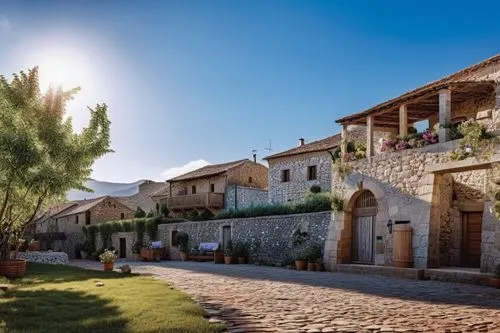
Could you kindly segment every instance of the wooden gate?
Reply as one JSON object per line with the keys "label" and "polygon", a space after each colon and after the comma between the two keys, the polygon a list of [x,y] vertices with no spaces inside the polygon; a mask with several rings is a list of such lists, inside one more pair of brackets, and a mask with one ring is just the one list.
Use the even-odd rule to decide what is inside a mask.
{"label": "wooden gate", "polygon": [[357,199],[354,206],[353,217],[353,262],[359,263],[372,264],[374,261],[374,239],[375,219],[377,212],[377,202],[373,194],[369,191],[364,191]]}
{"label": "wooden gate", "polygon": [[473,267],[480,267],[481,248],[482,226],[482,212],[470,212],[463,214],[463,222],[462,263],[464,266]]}

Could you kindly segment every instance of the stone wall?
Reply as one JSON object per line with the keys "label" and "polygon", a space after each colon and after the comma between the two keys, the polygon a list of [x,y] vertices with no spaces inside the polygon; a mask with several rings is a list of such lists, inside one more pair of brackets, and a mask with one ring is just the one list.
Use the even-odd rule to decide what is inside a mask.
{"label": "stone wall", "polygon": [[232,242],[241,241],[250,242],[256,248],[251,254],[251,261],[273,264],[280,264],[287,258],[292,256],[295,249],[293,243],[296,230],[307,233],[306,242],[302,246],[312,243],[317,243],[323,247],[325,243],[328,227],[331,222],[332,216],[331,212],[301,214],[278,216],[273,216],[239,219],[217,220],[197,222],[187,222],[159,225],[160,240],[164,240],[171,246],[170,252],[173,259],[178,259],[178,249],[172,246],[171,234],[173,230],[186,232],[189,236],[189,248],[197,248],[200,242],[217,242],[222,243],[222,227],[231,226],[231,238]]}
{"label": "stone wall", "polygon": [[[316,152],[314,153],[302,154],[298,155],[283,157],[269,160],[269,201],[275,203],[285,203],[303,200],[307,191],[314,185],[319,185],[323,191],[331,191],[332,167],[332,156],[327,152]],[[308,167],[315,165],[317,170],[317,179],[313,180],[308,180],[307,175]],[[282,181],[282,170],[290,169],[290,179],[287,183]]]}
{"label": "stone wall", "polygon": [[225,197],[225,204],[224,206],[225,210],[237,209],[241,209],[253,206],[260,206],[268,204],[269,195],[267,190],[256,188],[239,186],[235,185],[230,185],[226,190]]}
{"label": "stone wall", "polygon": [[492,272],[497,265],[500,265],[500,221],[496,217],[493,211],[494,201],[487,200],[485,204],[485,208],[483,212],[483,218],[481,252],[481,272]]}

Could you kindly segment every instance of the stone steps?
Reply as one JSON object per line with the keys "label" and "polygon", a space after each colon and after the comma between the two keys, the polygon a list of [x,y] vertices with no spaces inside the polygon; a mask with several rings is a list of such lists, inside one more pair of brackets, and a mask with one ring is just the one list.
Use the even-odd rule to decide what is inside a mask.
{"label": "stone steps", "polygon": [[424,269],[408,268],[402,268],[387,266],[368,265],[354,264],[338,264],[333,267],[333,272],[345,273],[362,274],[367,274],[378,275],[401,278],[407,279],[420,280],[424,280]]}

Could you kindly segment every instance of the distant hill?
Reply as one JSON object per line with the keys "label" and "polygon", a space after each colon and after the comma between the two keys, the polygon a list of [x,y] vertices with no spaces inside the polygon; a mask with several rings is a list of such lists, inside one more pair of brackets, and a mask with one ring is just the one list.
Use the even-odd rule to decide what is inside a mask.
{"label": "distant hill", "polygon": [[119,183],[107,182],[90,179],[91,180],[86,181],[85,186],[92,189],[95,192],[85,192],[77,190],[70,190],[67,195],[67,200],[77,200],[90,199],[99,197],[107,195],[125,197],[132,196],[138,193],[139,189],[139,185],[145,181],[141,180],[131,183]]}

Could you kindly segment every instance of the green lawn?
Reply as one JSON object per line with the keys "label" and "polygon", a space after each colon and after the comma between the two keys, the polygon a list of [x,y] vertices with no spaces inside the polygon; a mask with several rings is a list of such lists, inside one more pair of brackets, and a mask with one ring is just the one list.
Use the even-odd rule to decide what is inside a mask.
{"label": "green lawn", "polygon": [[[71,267],[36,264],[29,264],[28,273],[24,279],[13,282],[16,287],[0,296],[0,332],[18,333],[23,332],[77,333],[82,332],[102,333],[119,332],[127,333],[178,332],[190,332],[197,333],[222,331],[223,327],[207,323],[204,310],[186,295],[163,282],[147,276],[131,275],[127,276],[119,273],[94,271]],[[95,282],[102,282],[105,286],[97,287]]]}

